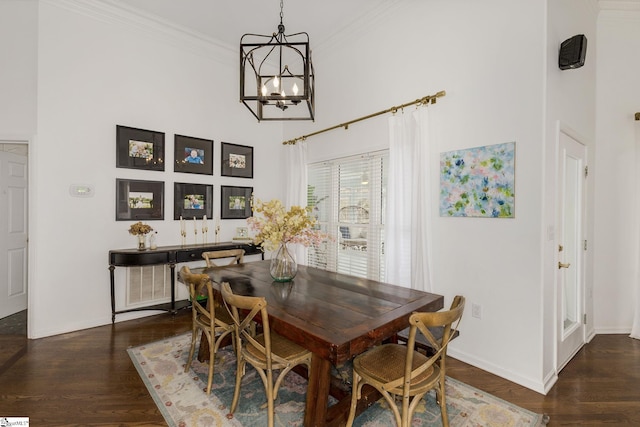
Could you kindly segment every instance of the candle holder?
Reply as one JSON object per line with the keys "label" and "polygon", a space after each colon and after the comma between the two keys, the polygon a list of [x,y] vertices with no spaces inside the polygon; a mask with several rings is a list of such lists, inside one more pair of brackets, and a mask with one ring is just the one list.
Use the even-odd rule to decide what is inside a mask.
{"label": "candle holder", "polygon": [[206,245],[208,240],[207,237],[208,232],[208,228],[207,226],[203,226],[202,230],[203,240],[203,244],[205,244]]}
{"label": "candle holder", "polygon": [[185,246],[186,244],[186,236],[187,234],[185,230],[181,230],[180,232],[181,236],[181,242],[182,246]]}

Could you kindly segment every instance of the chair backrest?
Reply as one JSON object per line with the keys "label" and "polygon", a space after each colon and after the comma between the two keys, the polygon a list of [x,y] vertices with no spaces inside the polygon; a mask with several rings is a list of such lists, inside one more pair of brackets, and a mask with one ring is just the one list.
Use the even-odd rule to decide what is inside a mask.
{"label": "chair backrest", "polygon": [[[435,363],[439,363],[440,368],[444,376],[446,352],[449,343],[458,327],[463,314],[466,299],[462,296],[456,296],[453,301],[449,310],[434,312],[416,312],[411,315],[409,321],[410,326],[407,344],[407,356],[405,364],[405,373],[404,377],[401,381],[407,378],[413,379],[421,374],[431,367]],[[415,344],[415,340],[418,333],[421,333],[430,344],[436,353],[428,358],[427,362],[417,367],[413,366],[413,360]],[[428,328],[442,327],[442,337],[436,338]],[[411,381],[404,381],[405,388],[409,388]],[[399,383],[394,386],[399,386]]]}
{"label": "chair backrest", "polygon": [[[180,271],[180,276],[183,281],[189,288],[189,292],[191,299],[192,307],[192,311],[194,319],[199,315],[204,316],[210,324],[211,328],[214,328],[215,324],[215,309],[213,289],[211,278],[206,274],[195,274],[191,272],[188,266],[183,266]],[[206,296],[209,303],[204,307],[198,297]]]}
{"label": "chair backrest", "polygon": [[[270,331],[266,299],[263,297],[253,297],[234,294],[228,282],[221,283],[221,292],[223,300],[233,319],[235,324],[235,331],[237,339],[238,351],[240,351],[243,338],[264,355],[267,362],[267,369],[271,369],[272,364],[272,360],[286,363],[286,361],[271,353],[271,333]],[[248,325],[256,316],[260,316],[257,320],[262,323],[262,334],[264,337],[264,346],[252,336],[251,331]]]}
{"label": "chair backrest", "polygon": [[230,250],[224,250],[203,252],[202,255],[206,262],[207,267],[215,267],[220,266],[213,262],[214,259],[231,258],[227,265],[231,265],[235,263],[242,264],[244,255],[244,249],[232,249]]}

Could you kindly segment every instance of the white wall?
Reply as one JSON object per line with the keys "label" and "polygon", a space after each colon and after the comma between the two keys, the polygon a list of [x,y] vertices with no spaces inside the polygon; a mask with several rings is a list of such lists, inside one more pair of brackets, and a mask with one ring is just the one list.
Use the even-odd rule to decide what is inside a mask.
{"label": "white wall", "polygon": [[[445,90],[447,95],[429,108],[438,137],[434,148],[433,179],[436,184],[431,192],[437,196],[439,153],[464,148],[516,141],[516,219],[440,218],[435,205],[432,212],[434,221],[433,254],[434,291],[445,295],[445,305],[449,305],[454,295],[461,294],[467,298],[467,308],[462,324],[461,336],[452,343],[451,355],[536,390],[542,390],[542,275],[540,231],[542,227],[542,180],[544,104],[545,5],[538,1],[432,1],[401,1],[366,28],[366,35],[353,34],[351,41],[327,51],[317,49],[314,54],[318,86],[317,123],[314,129],[330,126]],[[308,139],[310,161],[333,156],[363,152],[387,146],[387,117],[383,116]],[[294,137],[308,132],[303,126],[286,125],[286,137]],[[482,306],[482,320],[470,317],[473,302]]]}
{"label": "white wall", "polygon": [[[111,322],[108,262],[109,249],[135,247],[134,237],[128,234],[130,221],[115,221],[115,178],[165,181],[164,221],[148,221],[158,232],[158,245],[176,244],[180,241],[178,221],[173,221],[173,182],[209,183],[214,185],[214,216],[220,213],[220,185],[252,186],[259,197],[282,197],[282,178],[272,171],[281,169],[279,152],[283,129],[280,124],[257,123],[237,100],[237,73],[234,54],[176,33],[168,33],[150,23],[108,9],[91,9],[100,5],[58,0],[41,2],[39,11],[38,136],[31,152],[35,179],[31,184],[34,199],[31,228],[30,310],[29,337],[34,338],[105,324]],[[118,124],[165,132],[165,172],[115,168],[115,131]],[[214,176],[173,173],[173,137],[175,133],[214,140]],[[220,141],[254,146],[254,180],[220,177]],[[95,198],[71,198],[69,185],[78,183],[95,185]],[[223,220],[221,241],[230,240],[237,226],[246,224],[244,220]],[[146,313],[118,315],[117,322]],[[120,285],[124,276],[117,268]]]}
{"label": "white wall", "polygon": [[598,48],[597,131],[598,150],[596,156],[597,177],[596,188],[596,222],[595,239],[597,243],[594,262],[595,278],[594,296],[595,302],[595,325],[597,333],[629,333],[631,329],[638,286],[635,270],[637,259],[638,214],[635,203],[636,180],[638,175],[635,162],[636,149],[634,113],[640,111],[640,55],[640,6],[636,5],[635,9],[624,13],[608,10],[601,11],[598,23]]}
{"label": "white wall", "polygon": [[0,138],[23,138],[32,136],[36,130],[36,90],[38,17],[37,12],[37,2],[29,0],[7,0],[0,3],[0,57],[2,61],[0,68]]}
{"label": "white wall", "polygon": [[[586,310],[588,322],[586,326],[589,337],[593,332],[593,259],[595,244],[593,237],[595,179],[598,173],[595,163],[595,102],[596,68],[598,53],[596,36],[597,6],[595,1],[573,0],[548,0],[546,70],[547,77],[544,157],[545,161],[541,172],[544,177],[545,203],[543,208],[544,222],[540,234],[544,249],[543,300],[543,359],[542,372],[547,388],[555,381],[556,342],[558,338],[557,293],[557,281],[558,244],[564,244],[557,234],[557,209],[556,190],[559,186],[557,178],[558,132],[559,126],[587,146],[588,163],[591,170],[586,184],[587,198],[587,208],[586,219],[588,224],[587,237],[590,249],[586,254]],[[558,66],[558,55],[561,42],[577,34],[584,34],[587,38],[587,52],[585,66],[571,70],[560,70]]]}

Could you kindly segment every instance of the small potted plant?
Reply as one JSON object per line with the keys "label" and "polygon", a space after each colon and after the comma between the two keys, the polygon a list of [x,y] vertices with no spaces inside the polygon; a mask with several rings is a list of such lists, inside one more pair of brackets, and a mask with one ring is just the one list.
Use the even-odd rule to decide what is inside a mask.
{"label": "small potted plant", "polygon": [[131,235],[137,236],[138,240],[138,250],[146,250],[146,235],[152,231],[153,231],[152,227],[147,224],[140,222],[136,222],[130,226],[129,231]]}

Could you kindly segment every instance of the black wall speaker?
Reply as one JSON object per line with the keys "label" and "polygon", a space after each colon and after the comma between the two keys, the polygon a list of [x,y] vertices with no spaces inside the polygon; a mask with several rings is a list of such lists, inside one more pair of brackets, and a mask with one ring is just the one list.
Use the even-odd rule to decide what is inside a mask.
{"label": "black wall speaker", "polygon": [[568,39],[561,43],[559,54],[559,68],[562,70],[579,68],[583,66],[585,62],[587,43],[587,38],[581,34],[580,35],[576,35]]}

